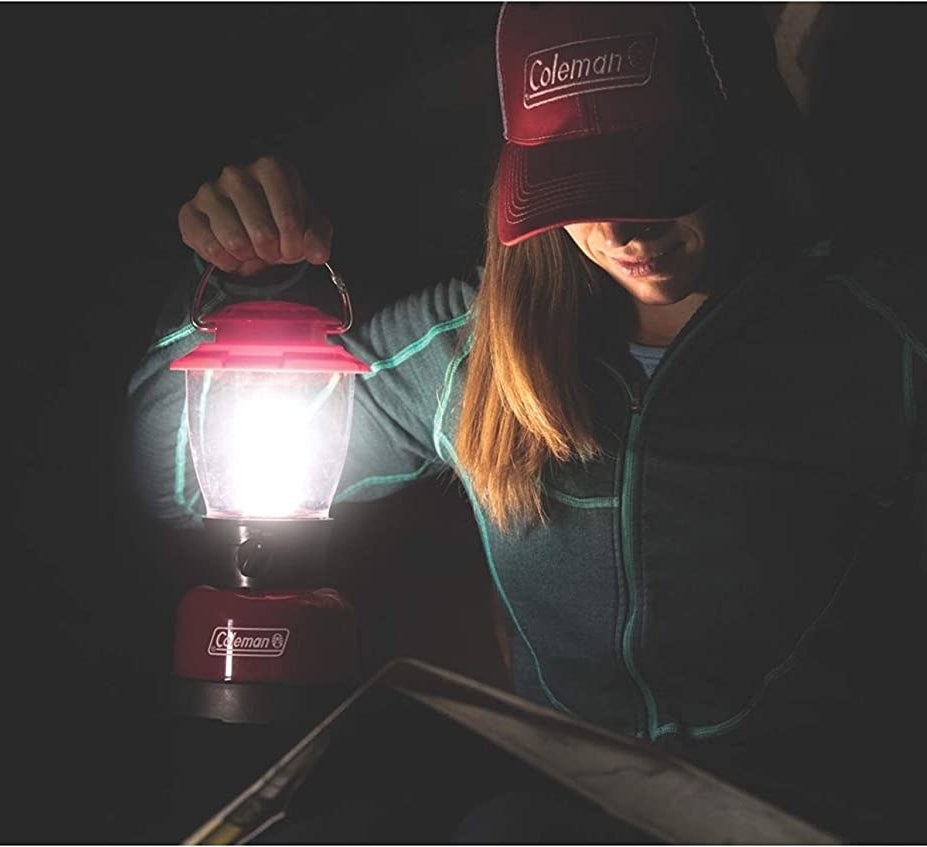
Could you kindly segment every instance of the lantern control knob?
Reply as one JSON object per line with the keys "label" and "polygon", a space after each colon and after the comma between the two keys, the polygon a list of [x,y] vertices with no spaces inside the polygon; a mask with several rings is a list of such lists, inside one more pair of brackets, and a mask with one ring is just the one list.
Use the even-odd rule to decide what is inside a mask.
{"label": "lantern control knob", "polygon": [[237,563],[240,573],[248,579],[258,578],[266,574],[270,567],[273,557],[271,548],[260,538],[248,538],[238,546],[236,555]]}

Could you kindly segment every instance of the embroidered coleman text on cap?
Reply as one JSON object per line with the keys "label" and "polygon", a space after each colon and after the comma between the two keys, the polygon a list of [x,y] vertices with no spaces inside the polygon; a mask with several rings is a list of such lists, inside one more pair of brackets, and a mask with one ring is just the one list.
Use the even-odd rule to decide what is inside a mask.
{"label": "embroidered coleman text on cap", "polygon": [[707,200],[717,179],[718,142],[727,93],[696,7],[682,3],[504,3],[497,24],[496,59],[505,141],[500,164],[497,218],[500,240],[511,245],[539,232],[576,221],[674,218],[695,210]]}

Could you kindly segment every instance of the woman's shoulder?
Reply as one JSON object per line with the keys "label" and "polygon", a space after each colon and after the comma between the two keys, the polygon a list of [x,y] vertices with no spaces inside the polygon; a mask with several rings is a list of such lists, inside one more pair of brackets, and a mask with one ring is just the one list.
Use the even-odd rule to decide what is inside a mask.
{"label": "woman's shoulder", "polygon": [[380,331],[386,331],[406,339],[458,329],[468,325],[479,282],[479,271],[475,270],[471,276],[455,276],[413,291],[394,301],[374,314],[367,324],[370,328],[379,327]]}
{"label": "woman's shoulder", "polygon": [[351,352],[370,364],[374,374],[383,371],[395,372],[401,366],[419,371],[427,368],[430,378],[443,373],[449,363],[467,349],[473,305],[478,287],[479,274],[475,272],[471,278],[454,277],[414,290],[375,312],[369,319],[363,320],[341,339]]}
{"label": "woman's shoulder", "polygon": [[482,268],[474,268],[470,274],[455,275],[423,288],[411,295],[408,299],[422,309],[429,318],[439,321],[444,320],[451,320],[470,313],[474,303],[482,274]]}
{"label": "woman's shoulder", "polygon": [[861,306],[878,315],[927,359],[927,282],[922,264],[912,251],[895,247],[843,250],[838,246],[825,256],[824,271],[828,280],[844,288]]}

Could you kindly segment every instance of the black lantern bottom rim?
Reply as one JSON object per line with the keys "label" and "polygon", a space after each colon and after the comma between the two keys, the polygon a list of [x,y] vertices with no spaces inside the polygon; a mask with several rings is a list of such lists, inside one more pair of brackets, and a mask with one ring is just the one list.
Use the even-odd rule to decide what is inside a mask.
{"label": "black lantern bottom rim", "polygon": [[307,726],[320,722],[348,697],[352,690],[347,684],[316,686],[318,685],[286,683],[227,682],[192,679],[173,674],[170,681],[169,708],[173,715],[216,720],[233,724],[286,725],[303,724]]}

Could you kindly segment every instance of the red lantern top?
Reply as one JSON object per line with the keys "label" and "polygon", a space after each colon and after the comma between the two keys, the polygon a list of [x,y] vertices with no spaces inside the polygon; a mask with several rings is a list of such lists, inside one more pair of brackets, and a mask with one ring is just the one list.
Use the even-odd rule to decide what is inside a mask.
{"label": "red lantern top", "polygon": [[313,307],[285,301],[254,301],[232,304],[209,316],[210,327],[215,333],[214,341],[204,343],[186,355],[172,362],[171,370],[211,370],[329,372],[358,373],[369,372],[370,368],[341,347],[328,341],[328,336],[343,333],[342,322]]}

